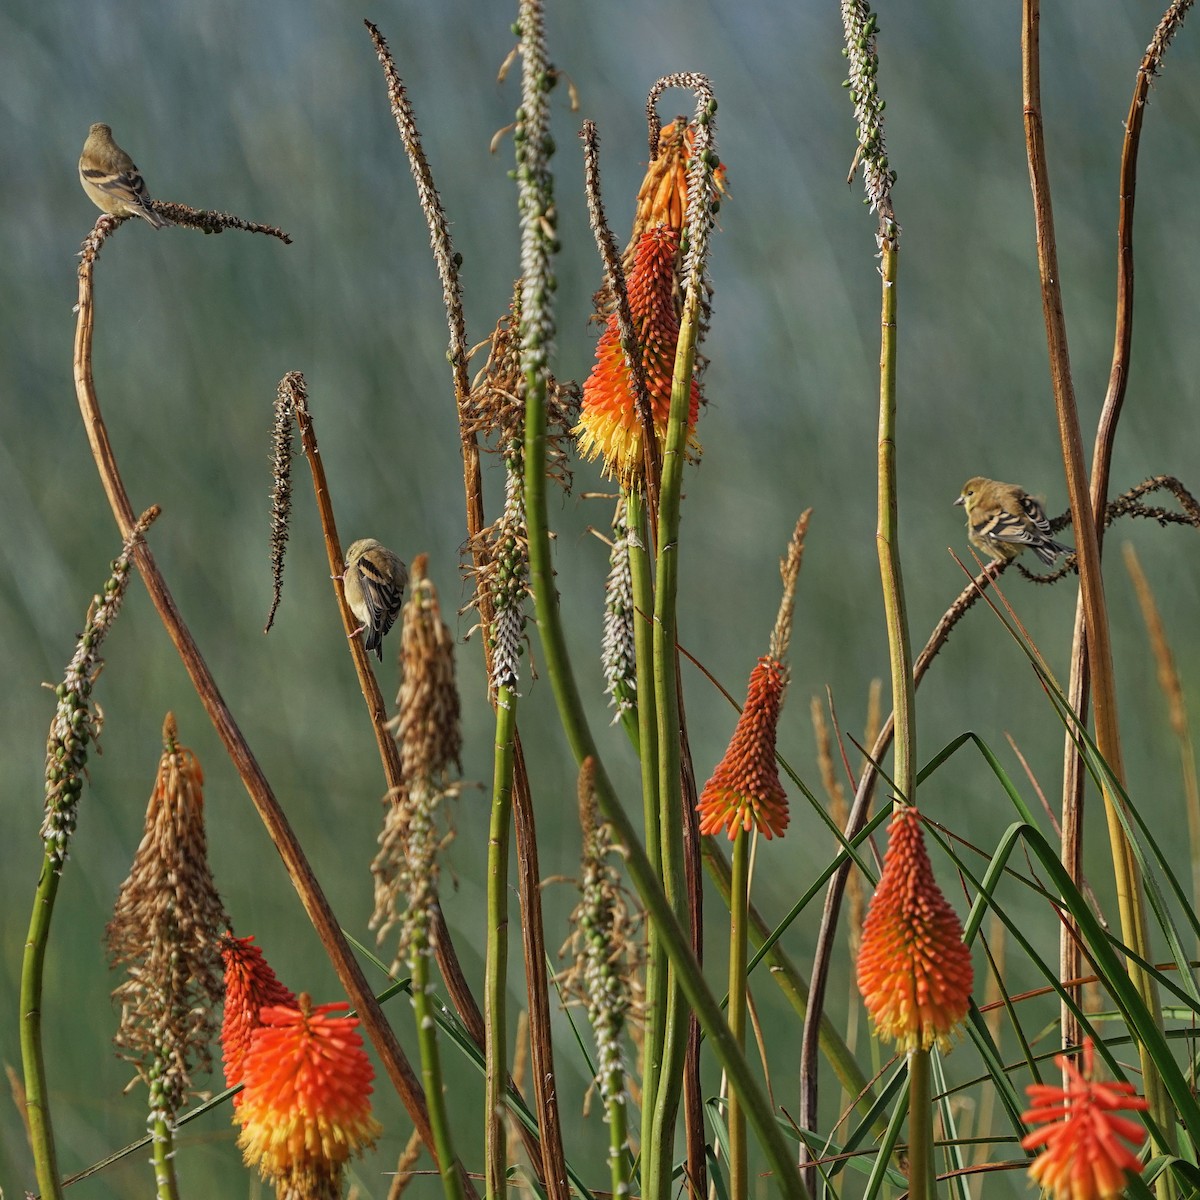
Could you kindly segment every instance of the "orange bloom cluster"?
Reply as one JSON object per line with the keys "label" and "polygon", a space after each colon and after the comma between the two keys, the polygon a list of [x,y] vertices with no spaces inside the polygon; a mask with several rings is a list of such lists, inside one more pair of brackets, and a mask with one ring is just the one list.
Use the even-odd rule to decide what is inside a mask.
{"label": "orange bloom cluster", "polygon": [[[687,196],[687,169],[694,145],[695,131],[688,121],[673,121],[663,127],[659,133],[658,156],[649,164],[637,198],[633,233],[635,242],[646,229],[663,223],[676,230],[682,230],[686,216]],[[726,169],[723,163],[714,171],[712,202],[717,201],[719,194],[725,192]]]}
{"label": "orange bloom cluster", "polygon": [[950,1048],[950,1033],[966,1016],[973,980],[971,958],[958,917],[938,888],[924,843],[919,815],[914,807],[899,808],[892,821],[882,875],[867,914],[857,965],[858,986],[880,1037],[894,1039],[902,1050],[928,1049],[936,1043],[944,1052]]}
{"label": "orange bloom cluster", "polygon": [[372,1116],[369,1100],[373,1070],[363,1048],[357,1019],[330,1015],[349,1008],[344,1002],[313,1007],[305,994],[294,1005],[265,1007],[242,1064],[245,1091],[236,1119],[242,1127],[238,1142],[248,1165],[258,1165],[263,1178],[275,1183],[278,1195],[299,1200],[327,1200],[341,1195],[341,1177],[346,1159],[374,1143],[382,1129]]}
{"label": "orange bloom cluster", "polygon": [[[261,1024],[260,1013],[264,1006],[282,1005],[295,1006],[295,995],[279,981],[252,936],[237,938],[230,934],[222,938],[221,951],[225,966],[225,997],[221,1039],[226,1086],[235,1086],[242,1082],[244,1061],[254,1031]],[[233,1098],[235,1107],[241,1103],[243,1097],[241,1092]]]}
{"label": "orange bloom cluster", "polygon": [[[663,225],[643,232],[638,242],[634,267],[628,279],[629,301],[636,335],[639,341],[656,436],[661,444],[666,432],[679,327],[673,299],[675,258],[680,234]],[[602,457],[606,474],[627,482],[640,471],[643,460],[643,427],[636,411],[631,378],[621,345],[616,316],[611,314],[598,344],[595,365],[583,389],[580,420],[575,429],[580,453],[588,459]],[[696,446],[693,434],[700,398],[699,385],[693,379],[688,417],[689,445]]]}
{"label": "orange bloom cluster", "polygon": [[1026,1087],[1033,1107],[1021,1117],[1027,1123],[1048,1122],[1022,1139],[1022,1148],[1046,1147],[1029,1168],[1030,1178],[1055,1200],[1111,1200],[1123,1194],[1127,1172],[1141,1173],[1144,1164],[1122,1144],[1121,1138],[1137,1147],[1145,1139],[1142,1125],[1115,1114],[1121,1110],[1146,1110],[1147,1102],[1136,1094],[1132,1084],[1121,1082],[1100,1083],[1093,1079],[1094,1049],[1091,1038],[1084,1038],[1082,1072],[1063,1054],[1054,1060],[1067,1077],[1067,1088],[1036,1084]]}
{"label": "orange bloom cluster", "polygon": [[765,656],[759,659],[750,677],[746,701],[727,750],[704,789],[697,807],[700,817],[700,833],[709,835],[725,829],[731,841],[739,829],[757,828],[767,839],[784,834],[789,820],[786,794],[779,778],[775,755],[777,728],[786,680],[785,668],[777,658]]}

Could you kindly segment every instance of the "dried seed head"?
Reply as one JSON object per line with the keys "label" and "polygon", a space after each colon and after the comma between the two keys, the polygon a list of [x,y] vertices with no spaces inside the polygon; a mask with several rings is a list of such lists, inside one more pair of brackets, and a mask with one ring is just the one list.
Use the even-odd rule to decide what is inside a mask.
{"label": "dried seed head", "polygon": [[203,811],[203,773],[192,751],[178,744],[175,718],[168,712],[163,728],[164,749],[146,815],[144,834],[129,875],[120,888],[114,915],[105,932],[111,966],[125,968],[128,978],[112,992],[123,1012],[115,1042],[121,1056],[135,1065],[141,1078],[159,1089],[168,1116],[174,1116],[188,1096],[193,1068],[209,1070],[223,981],[218,939],[229,924],[209,869]]}

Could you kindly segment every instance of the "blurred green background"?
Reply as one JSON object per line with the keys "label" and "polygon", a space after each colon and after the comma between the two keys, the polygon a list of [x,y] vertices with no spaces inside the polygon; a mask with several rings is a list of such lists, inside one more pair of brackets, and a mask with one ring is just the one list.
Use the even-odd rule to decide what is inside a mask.
{"label": "blurred green background", "polygon": [[[296,243],[127,225],[106,245],[98,272],[95,381],[135,508],[163,506],[150,540],[183,612],[346,926],[364,938],[383,781],[341,630],[304,467],[299,467],[283,608],[267,638],[268,435],[275,384],[288,369],[304,371],[343,541],[374,535],[408,557],[425,550],[460,646],[468,782],[490,779],[490,721],[461,573],[462,485],[439,283],[363,15],[380,24],[406,81],[464,265],[469,341],[485,338],[508,300],[518,261],[510,140],[489,154],[491,135],[512,120],[518,90],[495,75],[511,45],[515,5],[216,1],[171,6],[104,0],[94,5],[11,5],[0,11],[5,250],[0,267],[0,611],[1,997],[0,1056],[16,1066],[18,967],[40,856],[43,750],[56,682],[119,543],[81,430],[71,376],[76,249],[97,215],[78,187],[75,162],[89,122],[107,121],[142,169],[152,195],[284,226]],[[681,548],[681,641],[740,699],[778,607],[778,561],[799,511],[815,508],[799,590],[792,682],[779,748],[816,787],[809,700],[831,686],[846,728],[861,730],[869,681],[887,670],[875,550],[874,481],[879,292],[872,218],[845,179],[855,148],[836,3],[614,0],[548,7],[550,56],[579,89],[581,112],[553,93],[560,231],[558,375],[585,377],[598,330],[586,320],[600,276],[582,203],[580,121],[597,120],[609,217],[623,242],[646,158],[643,100],[655,78],[678,69],[708,72],[720,101],[718,145],[731,182],[710,264],[716,291],[699,467],[688,471]],[[899,453],[905,580],[918,647],[964,581],[945,548],[967,549],[954,497],[973,473],[1021,481],[1057,515],[1066,505],[1048,378],[1021,121],[1018,7],[900,2],[881,8],[881,77],[901,239]],[[109,1046],[115,1023],[101,933],[138,841],[167,709],[204,765],[213,869],[239,933],[254,933],[283,981],[324,1001],[340,993],[278,860],[201,710],[138,580],[105,653],[103,756],[94,757],[49,951],[45,1032],[62,1170],[72,1173],[141,1134],[145,1105]],[[1200,489],[1195,193],[1200,171],[1200,49],[1186,27],[1152,93],[1143,142],[1136,237],[1138,288],[1133,366],[1114,468],[1114,491],[1164,472]],[[1074,372],[1088,452],[1112,353],[1117,161],[1136,66],[1161,11],[1151,5],[1074,2],[1043,14],[1045,118]],[[1131,790],[1187,872],[1177,759],[1118,545],[1134,540],[1158,597],[1194,711],[1200,714],[1196,535],[1123,523],[1109,541],[1108,576]],[[973,728],[1020,774],[1003,734],[1011,731],[1052,800],[1061,774],[1061,730],[1018,651],[985,611],[970,613],[919,692],[921,760]],[[578,670],[611,771],[636,809],[636,764],[604,708],[598,656],[607,550],[586,529],[608,525],[610,505],[579,494],[604,488],[593,465],[578,467],[573,497],[552,499],[559,582]],[[572,874],[577,851],[574,773],[544,679],[527,683],[520,716],[532,767],[544,875]],[[445,904],[466,969],[480,979],[487,809],[484,792],[468,787],[453,814],[459,835],[445,857]],[[986,849],[1014,816],[977,758],[957,757],[924,791],[925,812]],[[224,1109],[185,1129],[179,1157],[185,1195],[252,1195]],[[790,837],[762,847],[757,902],[777,918],[831,851],[798,797]],[[1072,583],[1036,590],[1010,573],[1005,588],[1054,668],[1065,676],[1074,604]],[[606,1131],[575,1121],[587,1084],[563,1019],[558,1087],[572,1154],[599,1185]],[[734,713],[695,669],[685,667],[691,739],[701,783],[721,756]],[[758,984],[777,1100],[795,1112],[799,1032],[765,980]],[[382,1197],[410,1126],[385,1085],[377,1108],[387,1134],[356,1174],[364,1196]],[[34,1179],[16,1107],[0,1104],[0,1186],[15,1197]],[[143,1152],[72,1191],[96,1200],[150,1193]],[[463,1157],[478,1164],[479,1080],[450,1062]],[[1088,863],[1102,897],[1110,892],[1100,816],[1090,813]],[[548,889],[548,943],[564,940],[573,893]],[[1058,930],[1040,906],[1014,895],[1050,958]],[[787,947],[807,965],[817,914],[789,932]],[[711,899],[711,975],[720,980],[724,922]],[[849,981],[843,954],[829,994],[839,1021]],[[396,693],[395,636],[380,672],[385,696]],[[1012,959],[1009,988],[1036,986],[1036,974]],[[1026,1189],[1016,1175],[989,1178],[988,1195]],[[488,462],[489,515],[496,515],[501,471]],[[665,120],[693,103],[676,92],[662,102]]]}

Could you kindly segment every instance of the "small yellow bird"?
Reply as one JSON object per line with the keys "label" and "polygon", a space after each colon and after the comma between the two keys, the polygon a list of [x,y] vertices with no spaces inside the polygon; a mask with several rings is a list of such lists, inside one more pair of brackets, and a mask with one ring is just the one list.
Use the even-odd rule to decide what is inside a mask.
{"label": "small yellow bird", "polygon": [[374,651],[382,662],[382,640],[394,623],[401,609],[408,580],[408,569],[398,556],[371,538],[356,541],[347,549],[345,570],[342,576],[346,602],[361,624],[355,634],[367,631],[365,646],[367,651]]}
{"label": "small yellow bird", "polygon": [[1028,545],[1045,565],[1053,565],[1059,553],[1071,553],[1074,548],[1054,541],[1043,505],[1019,486],[1000,482],[981,477],[973,477],[965,483],[955,504],[964,506],[967,517],[968,538],[971,544],[998,561],[1014,560]]}
{"label": "small yellow bird", "polygon": [[91,124],[79,162],[79,177],[85,193],[101,211],[120,217],[139,216],[157,229],[174,223],[153,210],[144,180],[130,156],[113,141],[111,129],[106,123]]}

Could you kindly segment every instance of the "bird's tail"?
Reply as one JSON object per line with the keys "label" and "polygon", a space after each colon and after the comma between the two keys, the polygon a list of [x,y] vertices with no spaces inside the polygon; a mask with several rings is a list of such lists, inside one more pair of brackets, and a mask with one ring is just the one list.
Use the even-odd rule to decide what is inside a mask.
{"label": "bird's tail", "polygon": [[1043,564],[1053,566],[1059,554],[1069,554],[1074,552],[1074,548],[1056,541],[1046,538],[1033,545],[1033,549]]}

